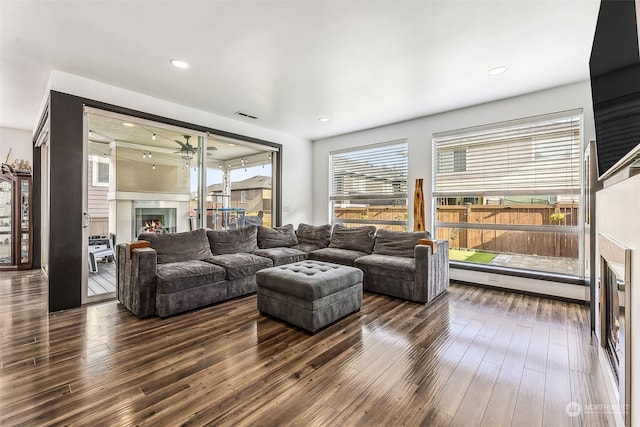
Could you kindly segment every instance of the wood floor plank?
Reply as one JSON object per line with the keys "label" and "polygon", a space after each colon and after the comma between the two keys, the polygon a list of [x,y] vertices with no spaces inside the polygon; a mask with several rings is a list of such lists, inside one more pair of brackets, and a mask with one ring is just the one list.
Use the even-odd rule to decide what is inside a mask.
{"label": "wood floor plank", "polygon": [[545,374],[540,372],[525,368],[522,373],[522,378],[519,389],[512,421],[512,425],[519,426],[542,426],[544,402],[544,395],[539,391],[544,390],[545,382]]}
{"label": "wood floor plank", "polygon": [[499,366],[489,362],[482,361],[474,375],[472,380],[452,420],[452,425],[469,426],[477,426],[481,424],[499,372]]}
{"label": "wood floor plank", "polygon": [[[40,272],[9,272],[0,277],[0,425],[187,425],[248,426],[315,425],[498,426],[529,422],[538,425],[568,425],[562,413],[567,396],[589,409],[605,400],[597,348],[590,338],[587,307],[496,290],[454,284],[429,306],[365,292],[362,309],[311,336],[277,319],[262,316],[257,312],[255,294],[167,318],[137,319],[114,300],[48,315],[46,280]],[[612,416],[593,411],[572,419],[575,425],[608,425]]]}
{"label": "wood floor plank", "polygon": [[503,384],[496,383],[492,391],[488,402],[480,425],[483,427],[505,426],[512,425],[510,420],[512,420],[518,394],[518,388]]}
{"label": "wood floor plank", "polygon": [[571,425],[571,420],[566,411],[567,405],[572,401],[569,362],[569,348],[555,343],[548,344],[548,357],[547,361],[548,365],[544,393],[544,402],[543,421],[545,425],[551,425],[560,427]]}

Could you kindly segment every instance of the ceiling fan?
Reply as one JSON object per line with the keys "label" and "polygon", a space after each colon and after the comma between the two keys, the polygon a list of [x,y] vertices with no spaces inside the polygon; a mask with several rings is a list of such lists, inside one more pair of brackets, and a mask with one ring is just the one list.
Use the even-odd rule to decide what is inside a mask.
{"label": "ceiling fan", "polygon": [[[180,149],[174,153],[180,153],[182,158],[186,160],[190,160],[193,159],[198,149],[191,145],[189,141],[191,135],[183,135],[186,142],[179,141],[178,139],[174,141],[179,144]],[[217,150],[216,147],[211,146],[206,148],[208,150]],[[207,155],[211,155],[209,152]]]}

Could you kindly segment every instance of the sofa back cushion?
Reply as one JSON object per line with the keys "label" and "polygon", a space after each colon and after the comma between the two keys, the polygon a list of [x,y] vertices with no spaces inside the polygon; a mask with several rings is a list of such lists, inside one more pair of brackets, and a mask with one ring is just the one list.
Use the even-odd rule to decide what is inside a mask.
{"label": "sofa back cushion", "polygon": [[292,223],[278,227],[270,228],[262,226],[258,226],[257,244],[260,249],[266,249],[278,247],[289,247],[297,244],[298,242]]}
{"label": "sofa back cushion", "polygon": [[229,230],[208,230],[207,233],[212,254],[219,255],[237,253],[250,253],[257,249],[257,227],[253,225],[246,227]]}
{"label": "sofa back cushion", "polygon": [[416,232],[393,231],[384,229],[379,229],[376,234],[376,238],[373,253],[379,255],[386,255],[411,258],[414,258],[414,250],[419,239],[427,239],[430,237],[430,233],[426,231]]}
{"label": "sofa back cushion", "polygon": [[192,260],[198,260],[203,261],[210,260],[213,256],[211,252],[205,229],[198,229],[193,231],[174,233],[165,233],[161,234],[151,233],[142,233],[138,236],[138,240],[145,240],[150,242],[151,246],[157,253],[157,263],[162,264]]}
{"label": "sofa back cushion", "polygon": [[319,248],[325,248],[329,246],[331,235],[331,225],[327,224],[318,226],[314,226],[302,223],[300,223],[297,229],[296,234],[299,244],[306,244],[315,246]]}
{"label": "sofa back cushion", "polygon": [[366,253],[371,254],[374,246],[376,226],[346,227],[340,224],[336,224],[333,228],[333,230],[329,247],[339,249],[354,250]]}

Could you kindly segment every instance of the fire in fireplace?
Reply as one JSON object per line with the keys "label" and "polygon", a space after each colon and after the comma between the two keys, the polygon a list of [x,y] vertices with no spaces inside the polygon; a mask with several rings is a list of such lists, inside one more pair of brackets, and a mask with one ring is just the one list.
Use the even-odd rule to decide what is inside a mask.
{"label": "fire in fireplace", "polygon": [[160,215],[142,215],[142,219],[143,225],[138,232],[141,233],[164,233],[168,231],[163,227],[164,221],[164,216]]}
{"label": "fire in fireplace", "polygon": [[177,212],[176,208],[164,208],[154,207],[152,208],[135,208],[133,223],[133,231],[135,234],[134,238],[141,233],[172,233],[176,232],[176,224]]}

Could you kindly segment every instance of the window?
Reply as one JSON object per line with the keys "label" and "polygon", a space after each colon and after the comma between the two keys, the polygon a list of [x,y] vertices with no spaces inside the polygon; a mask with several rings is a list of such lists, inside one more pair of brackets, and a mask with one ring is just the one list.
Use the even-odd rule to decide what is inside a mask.
{"label": "window", "polygon": [[331,152],[330,157],[330,202],[331,222],[352,226],[368,224],[393,230],[406,230],[407,218],[407,186],[408,166],[406,141],[402,140],[353,149]]}
{"label": "window", "polygon": [[245,204],[246,202],[246,191],[241,191],[240,194],[240,202],[241,204]]}
{"label": "window", "polygon": [[450,259],[454,261],[578,276],[582,273],[580,236],[582,232],[581,183],[582,110],[547,115],[494,125],[443,133],[434,135],[434,200],[437,238],[450,240]]}
{"label": "window", "polygon": [[462,172],[466,171],[466,149],[462,149],[448,150],[443,150],[438,153],[438,173],[458,172]]}
{"label": "window", "polygon": [[92,182],[93,186],[109,186],[109,163],[108,159],[96,157],[94,157],[93,161]]}

